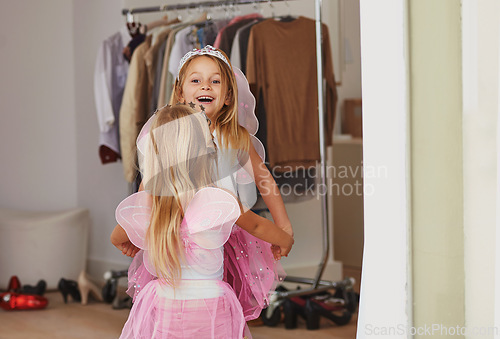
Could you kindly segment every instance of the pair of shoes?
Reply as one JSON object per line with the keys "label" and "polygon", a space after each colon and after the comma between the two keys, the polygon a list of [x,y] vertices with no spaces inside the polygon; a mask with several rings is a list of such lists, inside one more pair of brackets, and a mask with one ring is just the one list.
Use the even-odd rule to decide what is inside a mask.
{"label": "pair of shoes", "polygon": [[46,290],[46,288],[47,284],[46,284],[45,280],[40,280],[37,284],[36,286],[27,285],[23,285],[21,291],[22,294],[30,294],[43,296]]}
{"label": "pair of shoes", "polygon": [[[27,310],[42,309],[46,307],[48,303],[48,299],[42,296],[30,293],[25,293],[22,289],[21,284],[18,277],[14,275],[10,278],[7,290],[7,292],[0,294],[0,307],[6,310]],[[42,290],[45,291],[45,288]]]}
{"label": "pair of shoes", "polygon": [[6,310],[32,310],[41,309],[45,308],[48,304],[48,299],[42,296],[36,295],[21,294],[13,292],[8,292],[0,294],[0,307]]}
{"label": "pair of shoes", "polygon": [[81,295],[76,281],[61,278],[58,283],[58,289],[61,293],[63,297],[65,303],[67,303],[67,296],[69,295],[72,297],[73,301],[77,301],[80,302],[81,300]]}
{"label": "pair of shoes", "polygon": [[102,296],[104,301],[108,303],[115,303],[115,298],[116,300],[117,294],[118,280],[123,277],[128,277],[128,269],[126,270],[116,271],[112,270],[104,273],[104,279],[106,279],[106,282],[102,289]]}
{"label": "pair of shoes", "polygon": [[9,292],[11,292],[23,294],[34,294],[42,296],[45,292],[46,288],[46,283],[43,279],[38,282],[36,286],[26,285],[22,286],[18,277],[14,275],[10,278],[7,290]]}
{"label": "pair of shoes", "polygon": [[86,305],[88,302],[88,296],[90,292],[94,298],[99,301],[103,301],[103,300],[100,289],[90,280],[85,271],[81,271],[81,272],[78,278],[78,287],[80,291],[81,297],[81,301],[82,305]]}

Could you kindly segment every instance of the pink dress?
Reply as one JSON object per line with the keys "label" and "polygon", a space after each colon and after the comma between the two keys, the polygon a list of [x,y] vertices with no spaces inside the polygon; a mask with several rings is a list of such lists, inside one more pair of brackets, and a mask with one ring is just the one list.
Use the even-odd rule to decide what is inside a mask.
{"label": "pink dress", "polygon": [[145,192],[137,192],[121,202],[116,211],[117,220],[127,233],[132,243],[141,249],[129,267],[129,288],[127,292],[133,297],[133,306],[119,338],[225,338],[229,339],[251,337],[246,321],[257,318],[263,308],[267,306],[269,293],[284,276],[281,266],[274,261],[269,244],[254,237],[239,228],[235,223],[240,215],[239,205],[234,196],[226,191],[216,188],[203,188],[197,192],[187,207],[180,231],[185,251],[185,260],[181,268],[181,280],[175,288],[160,282],[155,275],[155,271],[149,262],[145,237],[151,211],[151,197]]}

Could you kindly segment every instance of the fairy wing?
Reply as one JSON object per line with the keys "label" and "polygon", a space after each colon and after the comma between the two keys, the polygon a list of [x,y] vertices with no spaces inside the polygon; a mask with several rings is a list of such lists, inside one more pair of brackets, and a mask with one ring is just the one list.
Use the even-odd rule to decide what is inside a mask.
{"label": "fairy wing", "polygon": [[140,191],[131,195],[122,201],[118,206],[115,213],[116,220],[125,231],[128,237],[133,244],[139,248],[145,249],[145,242],[146,232],[150,224],[152,200],[150,195],[144,191]]}
{"label": "fairy wing", "polygon": [[238,121],[240,125],[244,127],[252,136],[257,132],[259,125],[257,117],[255,115],[255,108],[256,104],[255,98],[251,92],[248,82],[245,76],[241,70],[236,67],[233,67],[238,89]]}
{"label": "fairy wing", "polygon": [[190,241],[192,241],[202,248],[207,249],[215,249],[223,246],[229,237],[234,224],[241,214],[237,200],[232,194],[218,188],[209,187],[201,189],[197,192],[187,207],[183,222],[185,223],[189,234]]}

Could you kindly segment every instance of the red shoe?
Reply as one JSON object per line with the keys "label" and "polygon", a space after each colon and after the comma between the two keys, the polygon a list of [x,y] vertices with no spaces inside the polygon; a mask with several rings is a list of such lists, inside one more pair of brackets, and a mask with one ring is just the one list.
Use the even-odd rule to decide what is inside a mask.
{"label": "red shoe", "polygon": [[21,289],[21,284],[18,277],[15,275],[10,278],[7,290],[8,292],[12,292],[16,293],[20,291]]}
{"label": "red shoe", "polygon": [[19,294],[10,292],[0,294],[0,307],[6,310],[31,310],[42,309],[46,307],[48,303],[48,299],[44,297],[36,295]]}

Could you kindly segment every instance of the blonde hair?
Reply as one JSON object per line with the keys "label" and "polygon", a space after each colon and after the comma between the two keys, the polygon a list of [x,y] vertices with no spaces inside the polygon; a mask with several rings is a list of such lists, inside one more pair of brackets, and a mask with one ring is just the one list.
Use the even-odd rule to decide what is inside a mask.
{"label": "blonde hair", "polygon": [[[182,94],[182,87],[186,78],[186,73],[189,66],[196,58],[203,57],[207,57],[214,61],[217,65],[221,74],[222,96],[229,99],[229,104],[222,106],[215,119],[215,128],[217,135],[222,136],[222,145],[227,149],[231,147],[244,151],[248,154],[250,147],[250,138],[249,134],[245,128],[239,125],[238,120],[238,92],[236,78],[232,69],[232,66],[228,66],[224,61],[212,55],[204,54],[202,55],[196,55],[187,60],[179,71],[179,75],[175,82],[170,102],[171,105],[181,101]],[[222,50],[219,50],[227,60],[230,60]]]}
{"label": "blonde hair", "polygon": [[193,114],[194,110],[186,105],[176,105],[162,108],[157,112],[149,133],[151,142],[146,146],[142,168],[144,189],[152,195],[152,208],[150,225],[146,235],[146,240],[150,263],[155,267],[156,274],[162,283],[174,286],[181,277],[181,262],[185,259],[183,255],[184,249],[180,236],[180,228],[184,215],[184,209],[195,194],[197,190],[213,183],[216,163],[216,152],[207,153],[207,138],[211,137],[207,122],[203,114]]}

